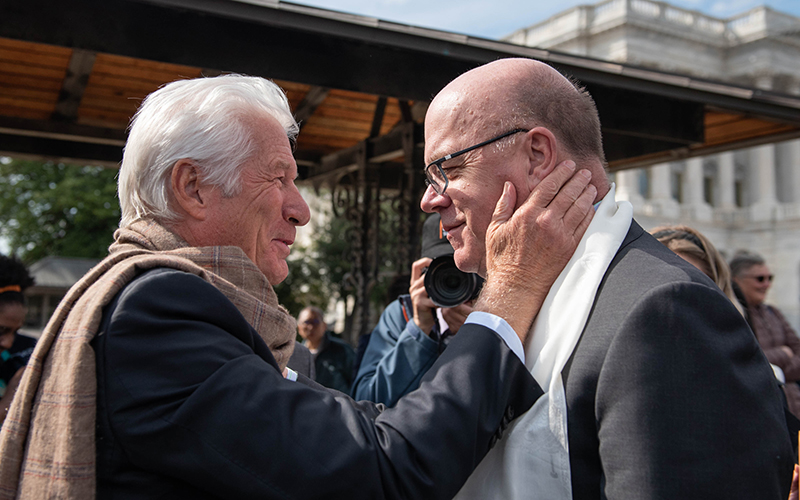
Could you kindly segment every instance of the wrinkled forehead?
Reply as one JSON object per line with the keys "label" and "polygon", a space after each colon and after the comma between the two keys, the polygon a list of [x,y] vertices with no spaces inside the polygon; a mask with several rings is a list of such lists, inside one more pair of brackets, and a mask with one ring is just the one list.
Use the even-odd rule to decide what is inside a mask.
{"label": "wrinkled forehead", "polygon": [[306,320],[321,319],[318,313],[313,310],[309,310],[308,309],[301,311],[298,320],[301,322]]}
{"label": "wrinkled forehead", "polygon": [[428,109],[425,120],[425,162],[434,160],[470,145],[478,137],[483,137],[487,129],[497,128],[496,124],[498,113],[496,107],[490,106],[488,100],[472,89],[461,87],[453,88],[447,87],[435,97]]}

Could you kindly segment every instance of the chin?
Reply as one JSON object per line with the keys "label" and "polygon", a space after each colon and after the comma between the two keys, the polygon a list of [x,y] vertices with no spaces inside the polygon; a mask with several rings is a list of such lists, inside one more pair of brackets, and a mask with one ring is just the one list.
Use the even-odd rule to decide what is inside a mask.
{"label": "chin", "polygon": [[285,280],[288,276],[288,266],[285,261],[280,262],[282,265],[275,266],[271,266],[266,269],[262,269],[262,272],[266,277],[270,284],[270,285],[275,286],[279,284]]}
{"label": "chin", "polygon": [[456,251],[454,254],[454,260],[457,268],[463,272],[469,273],[473,273],[477,272],[479,267],[478,264],[477,259],[471,258],[467,255],[463,255],[463,251]]}

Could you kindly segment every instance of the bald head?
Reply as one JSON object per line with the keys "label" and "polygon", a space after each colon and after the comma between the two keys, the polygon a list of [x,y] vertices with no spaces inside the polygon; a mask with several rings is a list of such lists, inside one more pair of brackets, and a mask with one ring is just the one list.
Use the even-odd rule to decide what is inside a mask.
{"label": "bald head", "polygon": [[530,129],[539,126],[549,129],[559,141],[565,157],[573,159],[580,165],[591,169],[597,177],[604,178],[603,170],[605,163],[598,114],[593,100],[589,94],[548,65],[535,60],[519,58],[497,60],[464,73],[450,83],[435,97],[428,111],[426,126],[433,121],[438,123],[449,122],[456,133],[480,127],[486,130],[486,137],[516,128]]}
{"label": "bald head", "polygon": [[455,252],[454,257],[459,270],[486,275],[486,235],[494,211],[507,183],[513,185],[516,195],[515,208],[520,206],[540,183],[564,161],[572,160],[582,169],[590,170],[599,201],[609,192],[610,185],[606,175],[597,112],[591,97],[548,65],[529,59],[503,59],[475,68],[452,81],[432,101],[425,118],[425,148],[426,174],[433,183],[426,191],[420,203],[423,212],[438,212]]}

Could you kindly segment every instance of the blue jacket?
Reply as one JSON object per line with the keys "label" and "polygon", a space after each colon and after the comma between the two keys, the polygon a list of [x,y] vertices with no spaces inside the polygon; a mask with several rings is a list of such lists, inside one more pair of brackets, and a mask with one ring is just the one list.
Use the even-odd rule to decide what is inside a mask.
{"label": "blue jacket", "polygon": [[423,375],[429,370],[439,355],[439,343],[421,331],[413,320],[413,309],[408,295],[402,295],[385,309],[372,333],[357,374],[351,393],[356,400],[367,400],[384,404],[389,407],[394,406],[399,398],[417,388]]}

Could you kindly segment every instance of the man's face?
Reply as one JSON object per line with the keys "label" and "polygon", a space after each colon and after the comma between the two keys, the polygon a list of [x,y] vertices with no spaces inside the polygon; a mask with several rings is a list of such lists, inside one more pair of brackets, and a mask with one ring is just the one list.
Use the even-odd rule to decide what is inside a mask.
{"label": "man's face", "polygon": [[770,269],[765,265],[754,265],[749,268],[741,275],[734,278],[742,293],[748,305],[756,306],[762,304],[771,285],[771,276]]}
{"label": "man's face", "polygon": [[297,324],[298,326],[298,332],[303,339],[315,342],[323,336],[327,325],[316,315],[314,311],[308,310],[303,310],[298,318]]}
{"label": "man's face", "polygon": [[[485,250],[486,232],[497,203],[502,193],[505,181],[511,181],[517,189],[517,199],[525,199],[529,191],[527,179],[524,178],[526,156],[520,153],[523,140],[525,134],[519,133],[447,161],[442,166],[449,182],[444,195],[438,195],[429,185],[421,201],[421,209],[426,212],[438,212],[441,216],[442,224],[455,251],[454,256],[457,267],[464,272],[474,272],[486,277]],[[477,125],[471,126],[467,122],[464,126],[456,125],[463,120],[452,119],[452,113],[443,112],[432,106],[427,113],[425,129],[425,160],[427,164],[444,156],[487,140],[504,132]]]}
{"label": "man's face", "polygon": [[239,246],[264,274],[273,286],[281,282],[289,275],[286,260],[290,252],[290,245],[295,241],[296,227],[308,223],[310,214],[308,206],[300,194],[294,182],[297,176],[297,168],[287,136],[277,121],[267,116],[254,117],[250,125],[255,132],[255,139],[258,145],[256,155],[241,168],[241,193],[229,198],[223,196],[220,189],[215,189],[211,195],[208,224],[214,231],[213,240],[215,245]]}
{"label": "man's face", "polygon": [[8,350],[12,347],[15,337],[16,332],[23,326],[27,309],[21,303],[12,302],[0,306],[0,351]]}

